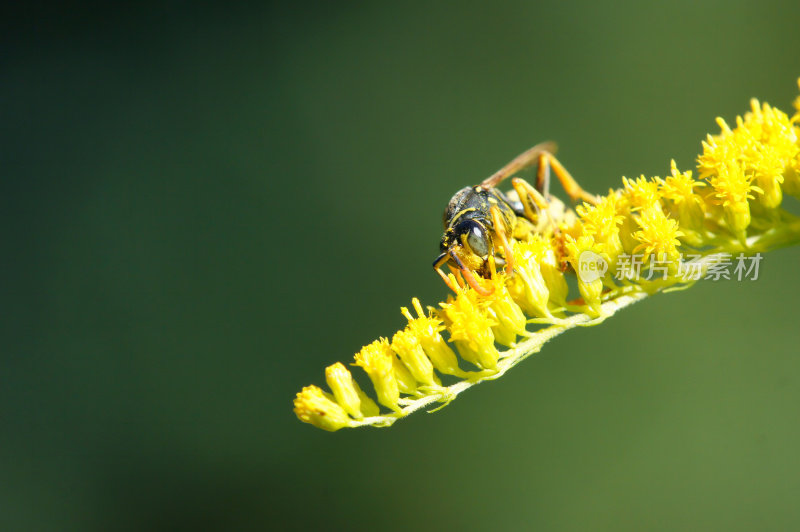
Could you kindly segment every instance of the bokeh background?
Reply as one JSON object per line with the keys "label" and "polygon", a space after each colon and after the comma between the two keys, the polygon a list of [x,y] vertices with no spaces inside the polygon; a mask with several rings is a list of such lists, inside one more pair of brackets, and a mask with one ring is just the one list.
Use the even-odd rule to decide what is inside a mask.
{"label": "bokeh background", "polygon": [[619,185],[621,176],[664,175],[673,157],[682,169],[692,165],[706,132],[717,132],[713,118],[744,113],[753,95],[789,111],[800,72],[799,2],[721,1],[668,3],[532,2],[291,3],[232,8],[164,1],[130,7],[28,9],[5,15],[0,52],[0,172],[3,236],[0,377],[0,530],[442,530],[789,530],[800,524],[800,377],[797,319],[799,249],[787,249],[766,255],[758,282],[701,283],[689,291],[654,297],[597,327],[569,332],[500,380],[469,391],[438,414],[417,414],[391,428],[325,433],[295,420],[292,396],[307,383],[323,384],[323,368],[405,324],[398,310],[415,296],[432,305],[447,293],[429,266],[437,251],[442,209],[455,189],[481,180],[528,146],[548,138],[560,142],[560,158],[588,189],[600,192]]}

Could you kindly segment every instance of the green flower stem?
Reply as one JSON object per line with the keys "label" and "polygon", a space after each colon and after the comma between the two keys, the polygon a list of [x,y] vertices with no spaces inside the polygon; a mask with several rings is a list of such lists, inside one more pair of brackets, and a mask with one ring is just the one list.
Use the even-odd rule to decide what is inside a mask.
{"label": "green flower stem", "polygon": [[[576,314],[560,321],[559,324],[550,326],[529,334],[527,339],[517,344],[517,346],[501,353],[501,359],[498,363],[496,371],[475,373],[468,380],[462,381],[447,387],[442,387],[420,398],[410,400],[400,411],[381,416],[368,417],[361,420],[351,422],[348,426],[355,427],[367,425],[380,426],[391,426],[396,420],[435,403],[440,403],[444,406],[454,399],[462,392],[484,381],[497,379],[510,369],[533,354],[538,353],[546,342],[568,330],[592,322],[597,322],[597,318],[584,314]],[[636,292],[629,294],[621,295],[602,304],[602,309],[606,317],[610,316],[622,309],[647,297],[647,292]]]}

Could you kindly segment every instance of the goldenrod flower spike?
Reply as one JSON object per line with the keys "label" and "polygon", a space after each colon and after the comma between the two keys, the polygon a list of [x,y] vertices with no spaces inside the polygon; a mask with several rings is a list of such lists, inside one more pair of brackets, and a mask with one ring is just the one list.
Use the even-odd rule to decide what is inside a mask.
{"label": "goldenrod flower spike", "polygon": [[[300,420],[329,431],[367,425],[384,427],[424,407],[448,404],[463,391],[483,381],[497,379],[516,364],[539,351],[544,343],[571,328],[598,324],[621,309],[658,292],[688,287],[700,279],[722,276],[721,265],[739,260],[735,275],[742,277],[744,261],[750,260],[749,273],[765,251],[800,243],[800,219],[780,208],[786,195],[800,196],[800,96],[792,119],[778,109],[752,99],[749,111],[735,120],[735,127],[719,117],[720,132],[703,141],[695,179],[692,171],[679,171],[674,159],[665,178],[622,179],[622,189],[611,191],[592,205],[585,204],[559,222],[558,229],[511,239],[503,252],[514,268],[510,275],[494,273],[467,286],[451,275],[448,279],[455,294],[426,313],[418,299],[411,300],[416,317],[405,307],[401,309],[409,324],[393,335],[391,343],[382,337],[356,353],[354,364],[365,370],[381,408],[366,394],[341,362],[327,367],[325,377],[332,394],[310,385],[297,394],[294,411]],[[577,276],[578,293],[570,294],[564,274]]]}

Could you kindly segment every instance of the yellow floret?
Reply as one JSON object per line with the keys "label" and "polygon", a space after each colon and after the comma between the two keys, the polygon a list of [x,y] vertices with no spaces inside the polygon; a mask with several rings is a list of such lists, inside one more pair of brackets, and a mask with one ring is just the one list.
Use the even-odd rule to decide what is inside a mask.
{"label": "yellow floret", "polygon": [[329,431],[334,431],[350,425],[351,421],[344,409],[318,387],[311,385],[303,388],[301,392],[297,393],[294,403],[294,412],[301,421],[311,424],[319,428]]}
{"label": "yellow floret", "polygon": [[482,368],[489,369],[494,369],[497,364],[499,354],[494,344],[494,335],[491,327],[497,326],[497,321],[491,317],[486,309],[481,306],[474,291],[467,290],[458,292],[455,298],[449,297],[447,303],[441,303],[442,313],[451,335],[451,339],[456,345],[462,357],[466,360]]}
{"label": "yellow floret", "polygon": [[380,403],[394,410],[399,410],[398,402],[399,396],[398,382],[395,376],[394,364],[395,356],[386,338],[381,338],[362,348],[360,352],[355,355],[355,365],[363,368],[372,382]]}

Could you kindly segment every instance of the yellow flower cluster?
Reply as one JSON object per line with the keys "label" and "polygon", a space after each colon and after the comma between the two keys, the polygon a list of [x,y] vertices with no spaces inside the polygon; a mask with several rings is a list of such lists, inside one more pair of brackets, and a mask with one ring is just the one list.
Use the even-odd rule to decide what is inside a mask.
{"label": "yellow flower cluster", "polygon": [[[293,402],[298,419],[329,431],[365,425],[386,426],[426,405],[449,402],[461,391],[484,380],[493,379],[539,348],[550,338],[576,325],[598,323],[624,306],[665,288],[693,283],[682,272],[682,255],[689,254],[710,261],[720,253],[754,253],[800,242],[800,222],[780,207],[785,195],[800,196],[800,97],[794,102],[797,112],[791,119],[782,111],[753,100],[750,111],[737,119],[733,128],[719,118],[720,134],[707,136],[698,160],[698,180],[688,171],[680,172],[673,160],[667,177],[622,179],[622,189],[612,190],[594,204],[579,205],[574,215],[551,220],[556,229],[545,234],[532,232],[509,243],[515,270],[509,275],[501,273],[479,281],[490,295],[484,296],[465,285],[437,307],[424,310],[416,297],[412,302],[415,316],[406,308],[401,309],[409,324],[390,339],[378,339],[357,352],[353,365],[363,369],[373,387],[377,403],[364,392],[345,366],[337,362],[324,371],[330,394],[315,386],[304,387]],[[575,273],[580,296],[570,300],[567,276]],[[651,276],[634,275],[627,269],[633,256]],[[590,266],[603,266],[595,275],[581,275],[588,256]]]}

